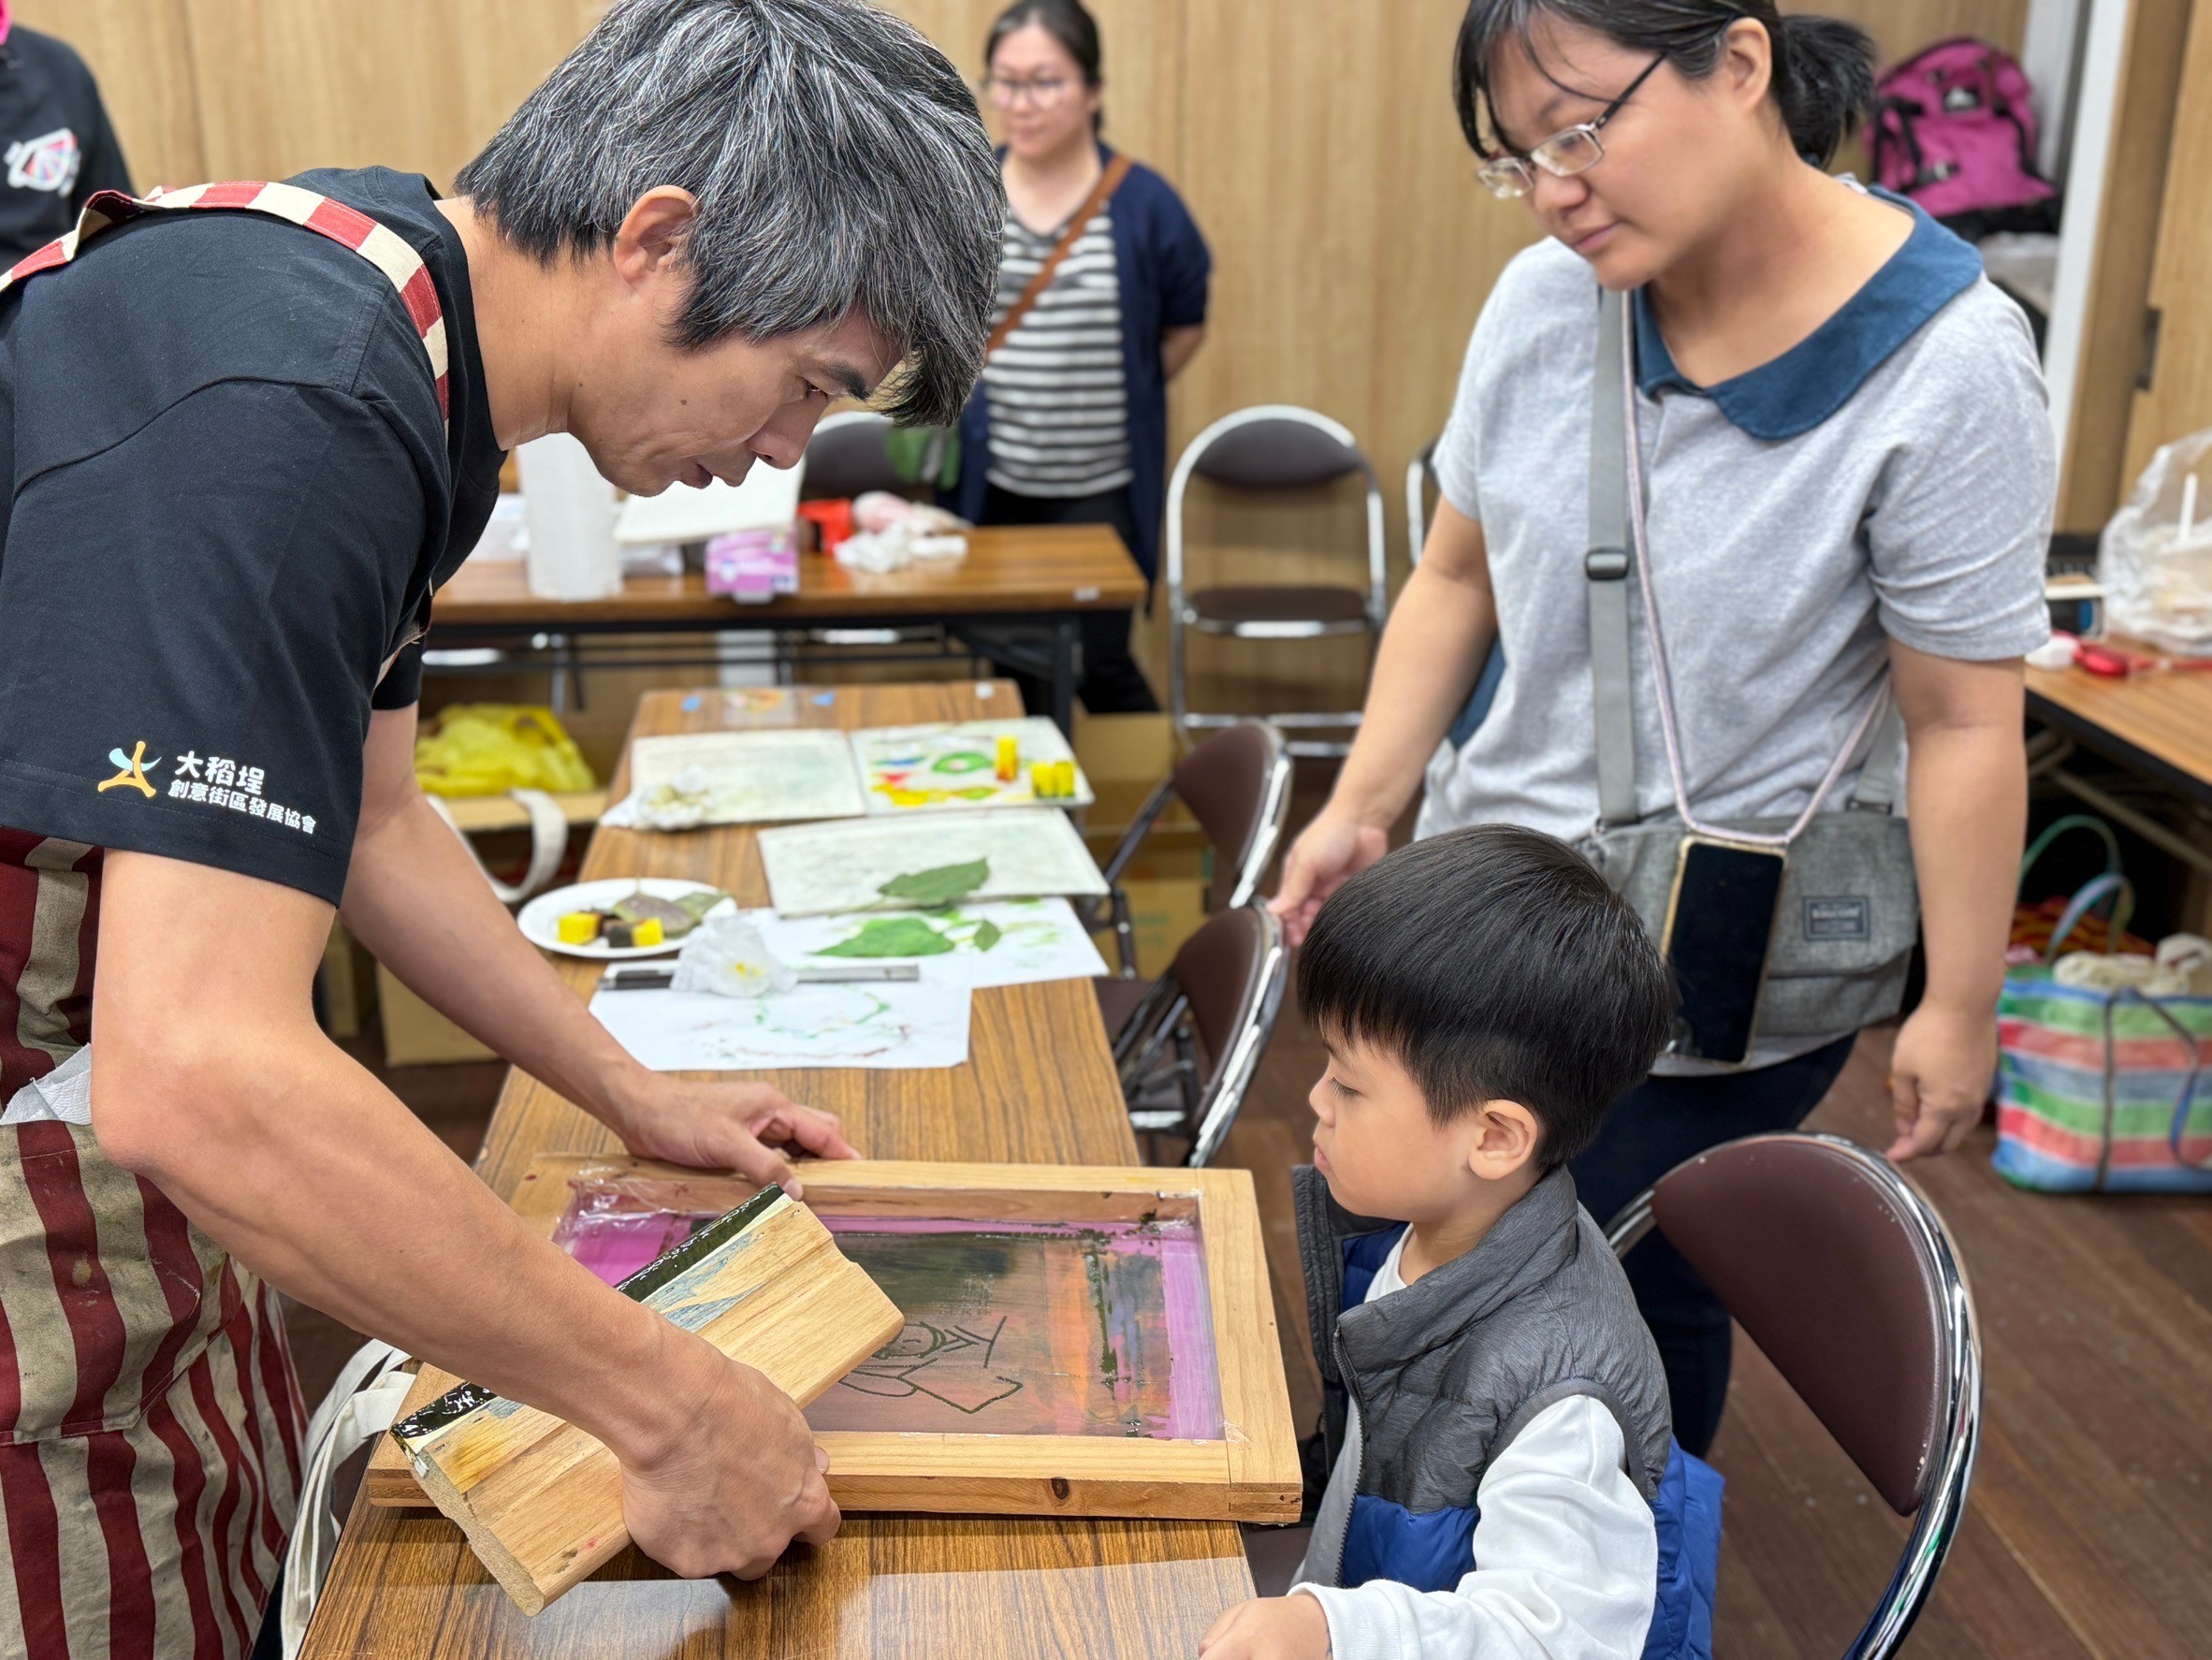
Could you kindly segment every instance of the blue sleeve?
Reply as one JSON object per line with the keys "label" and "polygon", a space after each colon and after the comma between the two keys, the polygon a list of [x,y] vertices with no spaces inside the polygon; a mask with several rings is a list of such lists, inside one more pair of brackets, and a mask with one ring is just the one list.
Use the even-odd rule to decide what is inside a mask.
{"label": "blue sleeve", "polygon": [[1161,299],[1160,318],[1162,330],[1201,325],[1206,320],[1212,257],[1202,236],[1181,198],[1162,182],[1157,230],[1157,281]]}

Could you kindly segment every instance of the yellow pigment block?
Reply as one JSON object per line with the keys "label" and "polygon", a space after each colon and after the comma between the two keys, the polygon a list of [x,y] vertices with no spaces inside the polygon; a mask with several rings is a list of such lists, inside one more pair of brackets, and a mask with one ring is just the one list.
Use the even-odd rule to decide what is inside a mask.
{"label": "yellow pigment block", "polygon": [[654,947],[664,943],[664,931],[662,922],[657,918],[647,918],[635,924],[632,931],[632,944],[636,947]]}
{"label": "yellow pigment block", "polygon": [[1075,773],[1075,763],[1071,760],[1061,760],[1053,764],[1053,794],[1059,798],[1073,798],[1076,794]]}
{"label": "yellow pigment block", "polygon": [[1053,767],[1050,762],[1036,762],[1031,764],[1030,771],[1032,793],[1035,797],[1041,799],[1049,797],[1052,794]]}
{"label": "yellow pigment block", "polygon": [[997,779],[1006,782],[1013,781],[1019,775],[1018,741],[1013,735],[1001,735],[997,740],[995,774]]}
{"label": "yellow pigment block", "polygon": [[598,913],[589,910],[562,914],[557,921],[558,939],[563,944],[580,944],[589,943],[599,936],[602,919]]}

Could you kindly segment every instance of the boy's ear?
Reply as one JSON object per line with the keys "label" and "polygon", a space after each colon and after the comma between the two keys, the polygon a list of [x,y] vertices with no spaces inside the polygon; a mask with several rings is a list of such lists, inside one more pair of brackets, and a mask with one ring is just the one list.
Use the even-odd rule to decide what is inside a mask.
{"label": "boy's ear", "polygon": [[1522,1104],[1504,1098],[1484,1101],[1472,1117],[1472,1134],[1465,1144],[1468,1170],[1479,1179],[1497,1181],[1514,1174],[1534,1161],[1541,1138],[1541,1128],[1535,1114]]}

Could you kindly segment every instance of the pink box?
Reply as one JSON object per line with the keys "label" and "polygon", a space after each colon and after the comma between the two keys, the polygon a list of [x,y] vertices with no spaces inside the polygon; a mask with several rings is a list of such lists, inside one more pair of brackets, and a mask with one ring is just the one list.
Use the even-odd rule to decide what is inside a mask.
{"label": "pink box", "polygon": [[786,529],[756,529],[715,536],[706,546],[704,562],[706,583],[708,592],[728,596],[741,603],[764,603],[779,594],[795,593],[798,586],[798,550],[793,531]]}

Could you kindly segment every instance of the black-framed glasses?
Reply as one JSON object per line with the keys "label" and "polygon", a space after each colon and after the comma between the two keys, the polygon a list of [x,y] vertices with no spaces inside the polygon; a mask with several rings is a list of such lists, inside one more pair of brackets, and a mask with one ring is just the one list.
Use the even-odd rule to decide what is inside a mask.
{"label": "black-framed glasses", "polygon": [[1035,108],[1055,107],[1067,94],[1072,82],[1067,78],[1047,75],[1026,80],[1011,79],[996,75],[986,75],[981,83],[982,94],[998,109],[1011,109],[1026,96]]}
{"label": "black-framed glasses", "polygon": [[1605,151],[1598,134],[1666,58],[1663,52],[1631,81],[1627,87],[1592,120],[1564,129],[1543,139],[1524,154],[1513,152],[1486,161],[1477,170],[1477,179],[1498,197],[1509,200],[1529,195],[1536,185],[1535,167],[1562,179],[1586,171],[1603,158]]}

